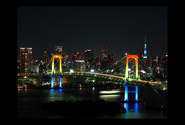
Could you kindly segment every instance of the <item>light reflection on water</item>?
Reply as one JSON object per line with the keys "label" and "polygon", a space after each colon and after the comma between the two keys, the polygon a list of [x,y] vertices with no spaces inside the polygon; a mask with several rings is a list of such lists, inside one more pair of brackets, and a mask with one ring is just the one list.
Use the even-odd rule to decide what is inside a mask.
{"label": "light reflection on water", "polygon": [[59,94],[61,94],[62,93],[62,89],[58,89]]}
{"label": "light reflection on water", "polygon": [[135,103],[135,107],[134,105],[135,109],[135,113],[138,113],[139,105],[138,103]]}
{"label": "light reflection on water", "polygon": [[51,94],[55,94],[55,89],[51,89]]}
{"label": "light reflection on water", "polygon": [[51,93],[52,95],[57,94],[62,94],[62,89],[51,89]]}
{"label": "light reflection on water", "polygon": [[[18,117],[27,117],[34,116],[48,118],[52,118],[54,114],[47,113],[40,108],[42,104],[49,101],[62,100],[68,101],[71,100],[76,101],[74,100],[90,99],[94,100],[103,99],[106,101],[115,101],[120,103],[120,100],[124,97],[124,93],[122,94],[104,95],[100,95],[99,93],[102,89],[106,89],[107,87],[101,88],[103,87],[95,87],[93,88],[80,88],[60,89],[47,89],[43,90],[33,89],[22,90],[18,89]],[[121,106],[125,108],[127,112],[125,113],[118,114],[113,116],[109,116],[105,115],[96,118],[106,118],[110,117],[115,118],[167,118],[167,116],[166,112],[162,111],[149,110],[145,108],[144,102],[142,103],[121,103]],[[60,116],[56,115],[57,118],[63,118],[63,116]],[[139,93],[139,99],[141,96],[144,93]],[[30,114],[29,112],[25,110],[30,110]],[[35,111],[38,110],[39,112]],[[27,107],[28,109],[25,108]]]}
{"label": "light reflection on water", "polygon": [[126,109],[126,113],[128,113],[128,109],[129,107],[128,103],[124,103],[124,108]]}
{"label": "light reflection on water", "polygon": [[[142,108],[140,107],[141,106],[141,103],[140,104],[138,102],[136,102],[134,104],[133,103],[124,103],[124,108],[126,108],[127,114],[129,112],[129,105],[130,105],[130,109],[132,109],[132,111],[134,111],[134,113],[138,113],[139,110],[139,107],[140,107],[140,109]],[[140,106],[139,106],[140,105]]]}

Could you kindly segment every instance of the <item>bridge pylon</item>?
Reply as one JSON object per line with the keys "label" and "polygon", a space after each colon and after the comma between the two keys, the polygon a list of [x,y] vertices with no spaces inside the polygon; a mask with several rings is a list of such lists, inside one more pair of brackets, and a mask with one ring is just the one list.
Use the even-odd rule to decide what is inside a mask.
{"label": "bridge pylon", "polygon": [[59,58],[59,72],[62,73],[62,56],[60,55],[53,55],[52,58],[52,73],[55,73],[56,72],[54,68],[54,60],[55,58]]}
{"label": "bridge pylon", "polygon": [[136,79],[140,79],[140,75],[138,75],[138,55],[133,55],[127,54],[126,57],[126,62],[125,75],[125,82],[128,78],[128,61],[130,58],[134,58],[135,60],[135,64],[136,68],[135,66],[136,74]]}
{"label": "bridge pylon", "polygon": [[58,88],[62,88],[62,76],[60,76],[52,75],[51,78],[51,88],[54,88],[54,84],[58,84]]}
{"label": "bridge pylon", "polygon": [[140,79],[140,75],[138,73],[138,55],[133,55],[127,54],[126,57],[126,63],[125,74],[125,78],[124,82],[126,83],[122,84],[125,86],[125,91],[124,102],[130,101],[128,98],[128,93],[135,93],[135,97],[134,101],[140,101],[138,98],[138,86],[134,85],[135,89],[135,91],[128,91],[128,87],[131,85],[128,85],[128,62],[130,58],[136,59],[135,60],[135,64],[136,68],[135,66],[136,74],[136,78],[137,80]]}
{"label": "bridge pylon", "polygon": [[135,93],[135,97],[134,101],[139,101],[138,96],[138,86],[134,85],[135,89],[135,91],[128,91],[128,89],[129,85],[125,85],[125,92],[124,101],[127,101],[125,102],[130,101],[128,98],[128,93]]}
{"label": "bridge pylon", "polygon": [[62,73],[62,56],[60,55],[53,55],[52,60],[52,69],[51,82],[51,88],[54,88],[54,84],[59,84],[58,88],[62,88],[62,76],[56,75],[54,75],[56,72],[54,68],[54,60],[55,58],[59,58],[59,73]]}

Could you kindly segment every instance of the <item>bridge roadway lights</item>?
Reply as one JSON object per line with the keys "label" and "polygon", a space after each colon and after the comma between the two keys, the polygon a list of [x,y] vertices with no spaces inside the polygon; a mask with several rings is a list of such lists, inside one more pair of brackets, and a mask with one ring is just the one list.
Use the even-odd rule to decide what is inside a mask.
{"label": "bridge roadway lights", "polygon": [[125,85],[125,93],[124,102],[126,102],[130,101],[128,98],[128,93],[135,93],[135,97],[134,101],[138,101],[136,102],[140,101],[138,98],[138,86],[134,85],[135,87],[135,91],[128,91],[128,86],[130,85]]}
{"label": "bridge roadway lights", "polygon": [[[53,75],[51,77],[51,88],[56,88],[54,86],[54,82],[59,82],[59,84],[58,88],[62,88],[62,77],[61,76]],[[55,81],[55,77],[56,79],[58,77],[59,80]]]}

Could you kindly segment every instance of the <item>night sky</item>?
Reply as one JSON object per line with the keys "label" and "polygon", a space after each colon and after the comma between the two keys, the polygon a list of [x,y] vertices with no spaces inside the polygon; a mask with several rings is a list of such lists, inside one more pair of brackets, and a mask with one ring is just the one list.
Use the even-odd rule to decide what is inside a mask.
{"label": "night sky", "polygon": [[108,47],[108,54],[115,54],[115,59],[121,59],[126,53],[131,54],[139,54],[140,50],[144,50],[144,39],[147,34],[147,54],[152,57],[163,55],[167,54],[167,7],[163,6],[119,6],[104,6],[100,7],[92,6],[72,6],[74,7],[66,6],[39,6],[20,6],[17,8],[18,16],[18,36],[17,57],[19,58],[20,47],[33,47],[33,57],[34,59],[37,55],[40,60],[45,50],[49,53],[54,53],[54,45],[59,45],[63,46],[63,51],[70,55],[77,52],[77,48],[79,51],[83,51],[86,49],[92,49],[95,57],[101,57],[102,55],[101,51],[102,47]]}

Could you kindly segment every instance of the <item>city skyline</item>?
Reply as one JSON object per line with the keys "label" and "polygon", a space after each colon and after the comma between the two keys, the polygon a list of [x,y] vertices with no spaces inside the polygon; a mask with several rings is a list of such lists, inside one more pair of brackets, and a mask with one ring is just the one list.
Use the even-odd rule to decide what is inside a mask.
{"label": "city skyline", "polygon": [[59,6],[61,7],[43,6],[38,7],[30,6],[20,6],[18,8],[18,52],[17,54],[19,59],[20,50],[19,49],[21,47],[32,47],[33,51],[33,57],[34,59],[37,55],[39,59],[41,59],[45,50],[49,53],[54,53],[54,45],[59,45],[63,46],[63,51],[70,56],[72,53],[76,53],[78,49],[80,53],[86,49],[92,49],[94,53],[94,57],[102,57],[102,47],[108,47],[108,54],[115,54],[115,59],[121,59],[126,53],[131,54],[139,54],[140,50],[144,51],[145,34],[147,41],[147,53],[150,57],[154,57],[157,55],[163,55],[167,53],[167,7],[163,7],[151,6],[145,7],[141,6],[135,7],[130,6],[128,7],[109,7],[111,6],[99,7],[94,6],[86,7],[77,6],[75,7],[67,7]]}

